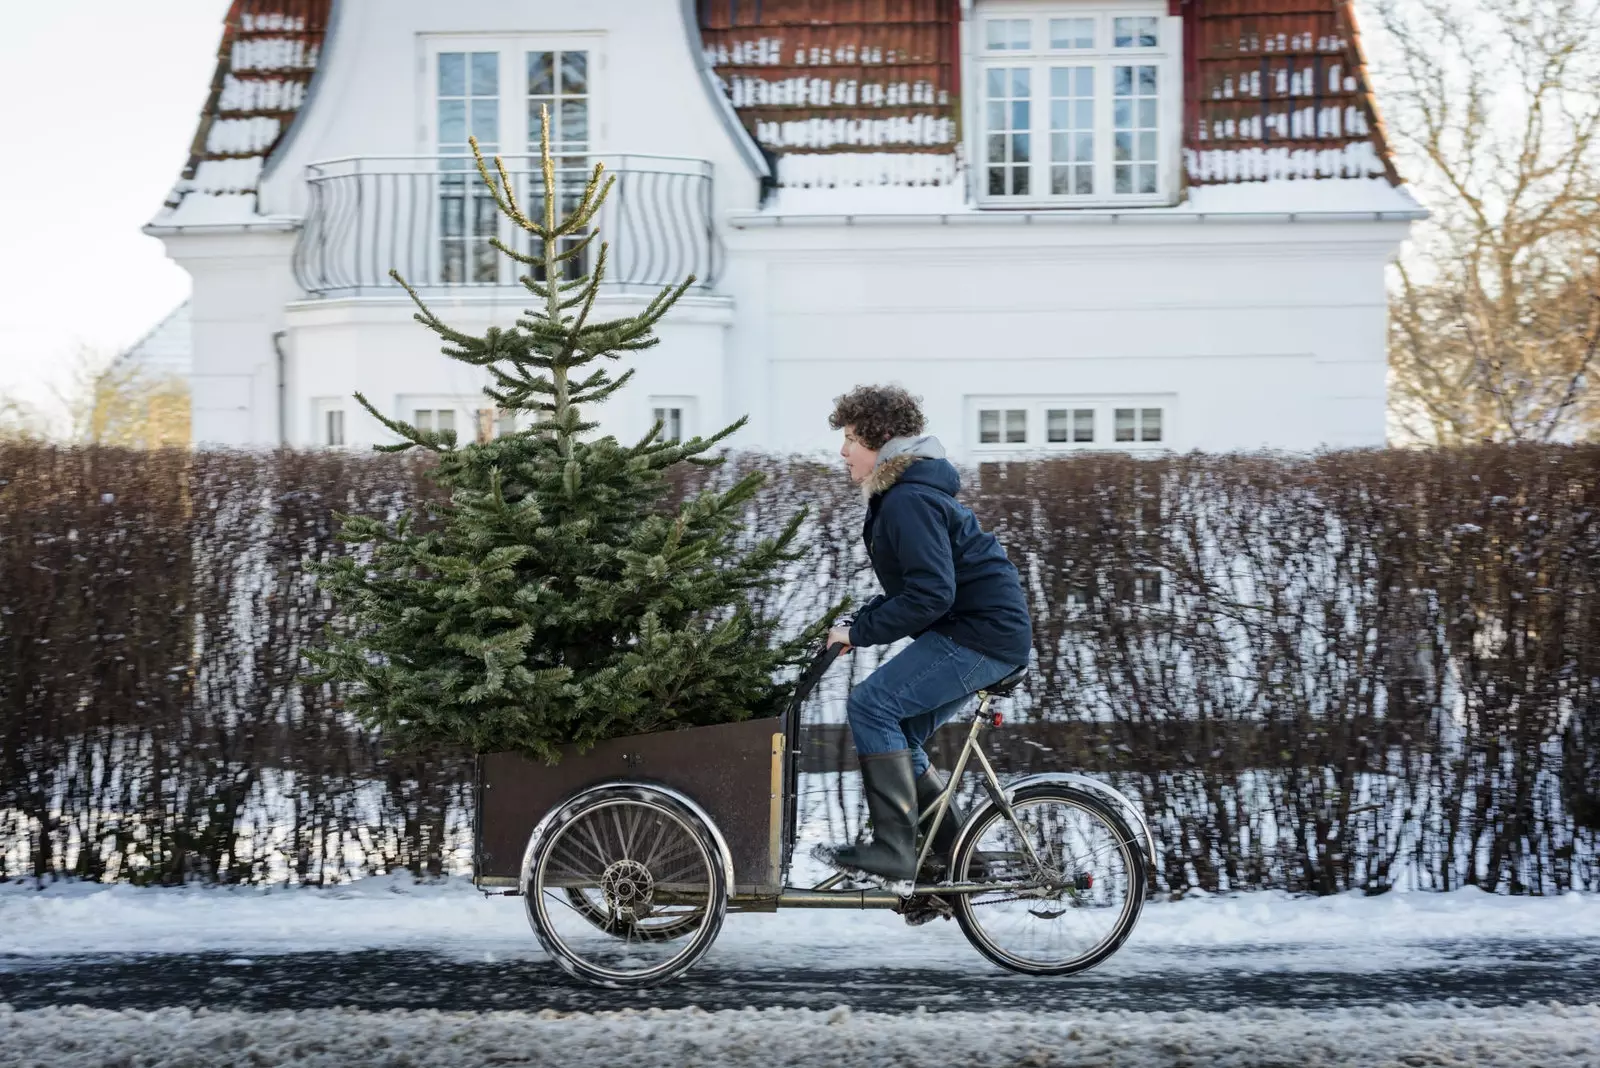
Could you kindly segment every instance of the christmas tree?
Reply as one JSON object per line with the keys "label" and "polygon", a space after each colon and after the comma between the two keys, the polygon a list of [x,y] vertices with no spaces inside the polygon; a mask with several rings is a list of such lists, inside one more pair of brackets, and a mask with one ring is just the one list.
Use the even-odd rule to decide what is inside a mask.
{"label": "christmas tree", "polygon": [[597,164],[573,210],[558,218],[559,195],[546,114],[541,135],[542,186],[532,190],[527,213],[500,158],[491,171],[474,140],[478,175],[513,228],[533,236],[528,254],[494,238],[493,248],[529,270],[519,281],[539,301],[510,327],[472,336],[450,328],[396,272],[418,307],[417,319],[444,339],[444,355],[487,372],[486,394],[503,413],[527,413],[526,427],[490,440],[458,445],[454,431],[420,428],[382,414],[359,393],[358,403],[403,440],[382,450],[427,449],[438,457],[430,475],[450,499],[392,522],[343,515],[340,539],[357,551],[312,567],[344,618],[314,660],[313,682],[347,684],[346,705],[394,745],[447,743],[485,752],[513,750],[550,760],[562,744],[777,714],[791,691],[773,680],[800,662],[837,615],[842,604],[789,641],[752,605],[755,592],[778,585],[801,553],[794,548],[803,514],[775,538],[744,545],[742,515],[763,483],[757,474],[667,508],[665,472],[675,464],[720,464],[707,454],[745,422],[684,442],[662,440],[660,422],[636,444],[595,436],[581,409],[607,400],[628,384],[632,369],[613,379],[604,363],[655,346],[654,328],[695,280],[662,291],[636,316],[596,322],[592,313],[607,269],[605,243],[585,273],[597,213],[615,182]]}

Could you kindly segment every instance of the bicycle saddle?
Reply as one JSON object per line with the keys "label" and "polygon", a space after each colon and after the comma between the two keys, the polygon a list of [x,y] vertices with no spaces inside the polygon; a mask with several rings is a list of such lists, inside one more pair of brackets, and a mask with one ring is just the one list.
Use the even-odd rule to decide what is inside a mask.
{"label": "bicycle saddle", "polygon": [[994,697],[1008,697],[1025,678],[1028,672],[1028,668],[1025,664],[998,681],[982,688],[983,691]]}

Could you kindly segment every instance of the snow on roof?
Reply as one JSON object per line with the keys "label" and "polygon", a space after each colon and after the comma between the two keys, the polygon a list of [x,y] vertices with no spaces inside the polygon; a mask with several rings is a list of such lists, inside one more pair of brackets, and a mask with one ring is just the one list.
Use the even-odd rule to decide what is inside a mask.
{"label": "snow on roof", "polygon": [[[876,185],[883,154],[950,159],[958,136],[961,0],[923,0],[914,4],[864,5],[858,0],[698,0],[703,52],[752,137],[780,160],[778,185],[810,188]],[[1183,17],[1185,165],[1191,185],[1295,179],[1359,179],[1378,175],[1398,183],[1370,87],[1351,0],[1172,0],[1167,9]],[[912,177],[923,172],[910,165],[894,172]],[[850,157],[860,152],[875,159],[859,164]],[[790,164],[809,156],[822,157],[798,167]],[[927,184],[916,177],[890,184]]]}
{"label": "snow on roof", "polygon": [[201,114],[188,163],[155,222],[160,225],[186,225],[246,222],[256,218],[256,191],[266,160],[284,137],[305,100],[309,84],[316,69],[333,0],[234,0],[226,17],[211,91]]}
{"label": "snow on roof", "polygon": [[152,377],[177,377],[187,379],[192,369],[192,335],[190,302],[186,300],[164,318],[142,338],[118,357],[118,365]]}

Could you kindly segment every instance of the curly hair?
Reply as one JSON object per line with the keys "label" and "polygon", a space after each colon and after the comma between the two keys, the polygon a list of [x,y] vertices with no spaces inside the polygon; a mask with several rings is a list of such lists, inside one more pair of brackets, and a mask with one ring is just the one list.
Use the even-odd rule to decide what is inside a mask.
{"label": "curly hair", "polygon": [[920,407],[920,400],[898,386],[860,386],[850,392],[835,398],[835,408],[829,419],[832,429],[852,428],[858,439],[870,449],[881,449],[891,438],[922,434],[926,422]]}

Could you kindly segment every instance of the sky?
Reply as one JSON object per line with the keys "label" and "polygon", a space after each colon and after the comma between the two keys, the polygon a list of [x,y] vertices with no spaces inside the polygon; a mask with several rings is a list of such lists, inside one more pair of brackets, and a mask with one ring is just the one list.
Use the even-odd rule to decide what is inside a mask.
{"label": "sky", "polygon": [[0,256],[0,399],[8,395],[48,406],[51,382],[64,388],[80,348],[111,356],[136,341],[189,294],[189,276],[166,257],[160,242],[139,232],[160,207],[184,165],[210,83],[228,0],[50,0],[8,5],[6,33],[0,35],[0,204],[6,205]]}

